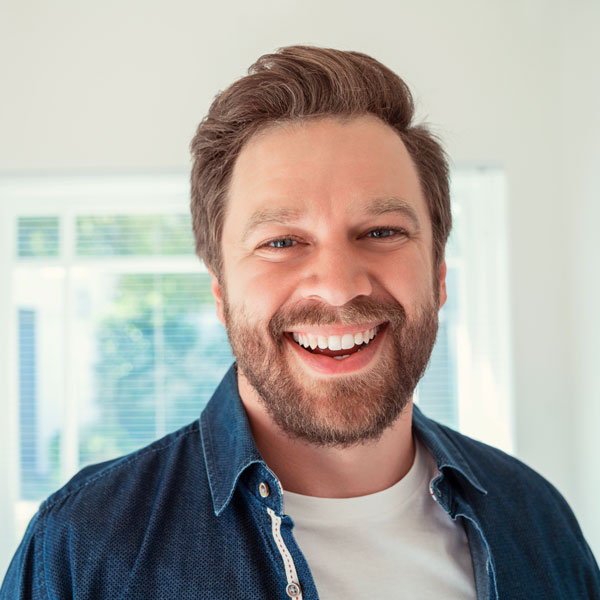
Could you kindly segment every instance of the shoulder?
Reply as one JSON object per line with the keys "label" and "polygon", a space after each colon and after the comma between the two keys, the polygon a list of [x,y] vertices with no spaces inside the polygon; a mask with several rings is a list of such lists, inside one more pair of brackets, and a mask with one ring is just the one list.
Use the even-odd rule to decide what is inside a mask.
{"label": "shoulder", "polygon": [[[526,539],[535,544],[543,544],[546,549],[553,547],[557,556],[570,552],[595,565],[588,546],[573,511],[559,490],[543,476],[520,460],[499,449],[478,441],[435,422],[431,422],[441,443],[454,454],[459,469],[442,469],[469,502],[481,524],[499,538],[519,540],[524,544]],[[479,485],[479,491],[466,491],[464,472]],[[462,469],[463,473],[456,475]]]}
{"label": "shoulder", "polygon": [[70,592],[73,581],[90,583],[85,597],[117,597],[123,584],[145,550],[148,538],[159,536],[166,545],[174,544],[193,526],[190,515],[199,520],[212,510],[198,421],[192,423],[143,448],[123,457],[84,468],[65,485],[43,502],[31,523],[9,569],[4,590],[44,589],[43,597],[62,597]]}
{"label": "shoulder", "polygon": [[155,442],[128,455],[103,463],[86,467],[71,479],[68,483],[42,503],[38,512],[35,533],[43,539],[47,569],[54,570],[67,562],[77,565],[80,571],[83,564],[88,563],[88,568],[101,557],[110,556],[116,571],[132,565],[147,536],[163,527],[173,531],[173,522],[180,523],[191,510],[199,516],[212,508],[197,420]]}
{"label": "shoulder", "polygon": [[517,458],[501,450],[469,437],[423,416],[419,412],[417,430],[436,458],[440,469],[444,475],[445,484],[460,492],[477,512],[478,516],[493,525],[503,522],[503,529],[508,530],[525,522],[542,532],[549,533],[547,523],[552,521],[555,533],[559,531],[568,539],[581,541],[583,537],[573,512],[561,493],[546,478]]}
{"label": "shoulder", "polygon": [[555,486],[535,470],[516,457],[488,444],[469,437],[441,424],[437,424],[439,432],[457,450],[460,457],[475,476],[485,490],[492,495],[509,495],[514,498],[516,494],[523,492],[528,496],[535,496],[537,503],[541,496],[549,496],[552,502],[567,503]]}
{"label": "shoulder", "polygon": [[417,432],[434,455],[442,468],[451,467],[462,476],[488,495],[494,496],[509,493],[514,497],[515,492],[525,492],[529,495],[549,494],[553,500],[565,502],[556,488],[540,474],[519,459],[499,449],[465,435],[451,428],[426,417],[418,410],[415,416],[415,423]]}
{"label": "shoulder", "polygon": [[499,584],[508,588],[519,579],[519,571],[524,577],[533,572],[548,573],[546,583],[550,588],[571,590],[565,597],[584,597],[580,595],[572,595],[572,590],[593,590],[597,592],[600,586],[600,572],[571,507],[552,483],[520,460],[498,449],[464,435],[427,419],[425,426],[428,437],[437,446],[438,456],[441,448],[448,459],[445,468],[443,462],[439,466],[444,475],[444,487],[454,499],[451,511],[460,512],[475,521],[494,557]]}
{"label": "shoulder", "polygon": [[39,512],[41,516],[82,508],[89,510],[95,508],[112,508],[116,510],[124,506],[119,503],[125,500],[132,501],[138,496],[144,496],[163,481],[165,477],[176,476],[184,472],[196,473],[202,469],[194,469],[191,465],[202,462],[202,453],[198,429],[198,419],[176,431],[142,448],[122,457],[85,467],[61,488],[50,496],[41,504]]}

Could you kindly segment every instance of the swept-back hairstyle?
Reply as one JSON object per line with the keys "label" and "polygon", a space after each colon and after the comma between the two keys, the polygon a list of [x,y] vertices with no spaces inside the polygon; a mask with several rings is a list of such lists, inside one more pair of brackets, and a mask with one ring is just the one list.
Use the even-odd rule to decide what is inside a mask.
{"label": "swept-back hairstyle", "polygon": [[451,218],[447,158],[439,142],[425,126],[413,123],[414,103],[409,89],[402,79],[378,61],[362,53],[306,46],[290,46],[260,57],[249,69],[248,74],[217,95],[206,116],[199,125],[191,144],[193,163],[191,178],[191,212],[197,254],[220,280],[222,271],[221,237],[227,202],[227,193],[235,162],[242,148],[255,133],[276,122],[299,121],[329,116],[354,117],[369,114],[374,115],[397,131],[414,162],[432,222],[434,263],[438,266],[443,259],[446,242],[451,228]]}

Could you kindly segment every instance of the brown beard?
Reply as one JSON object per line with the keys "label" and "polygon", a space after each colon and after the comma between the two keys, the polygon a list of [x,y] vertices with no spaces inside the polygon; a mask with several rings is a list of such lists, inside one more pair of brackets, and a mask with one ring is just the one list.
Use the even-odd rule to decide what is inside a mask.
{"label": "brown beard", "polygon": [[[334,309],[315,302],[286,310],[278,310],[270,320],[267,333],[260,327],[251,325],[243,309],[231,306],[223,288],[223,304],[228,336],[238,367],[255,390],[271,418],[287,434],[315,445],[346,447],[377,438],[394,422],[408,404],[416,386],[427,366],[436,338],[438,326],[438,308],[434,302],[421,308],[414,322],[408,321],[402,305],[395,301],[382,302],[366,297],[358,297],[342,307]],[[301,325],[353,324],[384,321],[388,323],[386,331],[378,334],[391,337],[392,349],[380,347],[378,363],[366,368],[364,373],[337,377],[327,380],[318,378],[310,379],[300,372],[294,374],[290,358],[286,356],[284,332],[301,329]]]}

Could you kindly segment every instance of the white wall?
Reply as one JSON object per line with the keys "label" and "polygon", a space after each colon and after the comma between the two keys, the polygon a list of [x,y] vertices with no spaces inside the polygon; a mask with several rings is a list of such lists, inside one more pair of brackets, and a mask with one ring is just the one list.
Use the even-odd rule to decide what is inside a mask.
{"label": "white wall", "polygon": [[85,172],[188,169],[188,142],[214,94],[240,75],[257,56],[284,44],[308,43],[360,50],[372,54],[402,75],[415,91],[421,111],[443,136],[455,163],[498,163],[506,169],[509,186],[512,339],[514,343],[515,426],[518,455],[549,478],[571,501],[596,554],[600,556],[600,518],[594,502],[600,492],[600,449],[595,429],[600,423],[600,381],[597,371],[600,319],[595,307],[599,283],[593,270],[600,253],[594,229],[599,217],[599,144],[597,59],[600,55],[595,35],[600,19],[600,5],[592,0],[460,0],[454,1],[263,0],[204,3],[197,0],[151,1],[3,0],[0,27],[2,106],[0,114],[0,170],[6,172]]}
{"label": "white wall", "polygon": [[570,238],[569,258],[570,268],[565,287],[570,290],[569,320],[570,336],[566,342],[570,353],[568,366],[572,380],[572,386],[565,398],[564,404],[574,412],[572,447],[572,466],[574,475],[572,503],[598,559],[600,555],[600,386],[600,311],[598,305],[600,294],[600,281],[597,265],[600,257],[600,72],[594,66],[600,57],[600,38],[597,33],[600,22],[600,3],[589,1],[577,3],[576,10],[569,13],[561,10],[563,54],[561,58],[561,70],[563,78],[562,99],[562,219]]}

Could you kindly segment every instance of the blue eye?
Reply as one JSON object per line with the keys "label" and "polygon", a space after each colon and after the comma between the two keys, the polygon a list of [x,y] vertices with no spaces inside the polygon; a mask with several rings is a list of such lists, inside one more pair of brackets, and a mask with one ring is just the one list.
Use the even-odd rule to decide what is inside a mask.
{"label": "blue eye", "polygon": [[397,235],[406,235],[404,231],[393,228],[377,228],[367,233],[367,235],[373,239],[382,239],[389,238],[393,237]]}
{"label": "blue eye", "polygon": [[283,249],[292,247],[296,243],[294,239],[288,238],[280,238],[282,239],[277,239],[267,242],[266,246],[273,248],[279,249]]}

